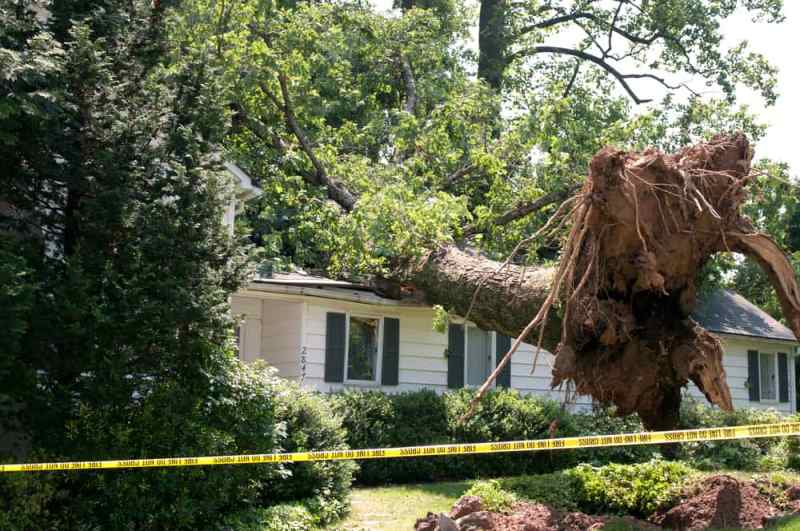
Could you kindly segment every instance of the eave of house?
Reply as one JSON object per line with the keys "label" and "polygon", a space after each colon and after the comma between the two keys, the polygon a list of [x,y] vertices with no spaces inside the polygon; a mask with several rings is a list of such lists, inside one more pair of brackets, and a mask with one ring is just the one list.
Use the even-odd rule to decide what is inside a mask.
{"label": "eave of house", "polygon": [[389,299],[380,296],[371,291],[348,286],[343,282],[341,286],[319,287],[318,283],[308,281],[308,285],[298,285],[297,280],[291,283],[271,280],[267,281],[254,280],[249,283],[247,287],[239,291],[238,295],[286,300],[301,301],[311,298],[350,302],[387,307],[392,307],[409,309],[430,310],[429,306],[414,301]]}

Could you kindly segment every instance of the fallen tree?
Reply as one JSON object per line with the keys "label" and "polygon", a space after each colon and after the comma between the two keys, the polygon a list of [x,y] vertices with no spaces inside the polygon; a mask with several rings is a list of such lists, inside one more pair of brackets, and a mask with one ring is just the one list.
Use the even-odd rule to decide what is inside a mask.
{"label": "fallen tree", "polygon": [[397,277],[422,292],[428,304],[439,304],[487,329],[493,329],[542,346],[556,354],[552,385],[573,381],[577,392],[617,406],[619,414],[638,413],[648,429],[671,428],[677,424],[682,387],[692,380],[710,401],[726,411],[733,408],[722,362],[723,349],[718,339],[689,317],[696,302],[698,272],[714,253],[732,251],[752,257],[766,270],[776,290],[790,328],[800,338],[800,297],[793,271],[784,254],[767,235],[757,233],[739,208],[747,196],[752,150],[744,134],[729,137],[718,137],[668,156],[652,149],[637,154],[606,147],[592,159],[587,180],[581,190],[559,210],[571,226],[558,267],[535,268],[496,263],[449,245],[432,251],[422,260],[399,270]]}

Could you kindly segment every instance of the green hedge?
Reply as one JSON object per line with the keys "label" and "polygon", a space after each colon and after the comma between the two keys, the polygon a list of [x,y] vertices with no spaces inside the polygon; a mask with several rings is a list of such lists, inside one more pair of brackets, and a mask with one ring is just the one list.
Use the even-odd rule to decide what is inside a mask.
{"label": "green hedge", "polygon": [[[797,438],[775,437],[725,441],[709,441],[680,444],[677,457],[689,462],[695,467],[702,470],[722,470],[727,469],[753,471],[770,471],[785,468],[791,456],[787,448],[791,440]],[[764,424],[780,422],[786,420],[777,411],[745,408],[727,412],[692,399],[685,399],[681,409],[681,428],[709,428],[755,424]]]}
{"label": "green hedge", "polygon": [[546,504],[562,510],[573,511],[578,510],[593,514],[614,514],[647,517],[659,507],[679,495],[681,488],[694,473],[693,469],[680,462],[671,462],[655,459],[644,463],[624,465],[614,464],[599,467],[583,464],[563,471],[542,475],[531,475],[476,482],[467,492],[486,500],[493,509],[507,507],[519,498]]}
{"label": "green hedge", "polygon": [[[353,448],[385,447],[547,438],[555,420],[555,437],[639,432],[644,430],[637,416],[617,417],[612,410],[599,408],[592,412],[566,413],[558,403],[539,397],[521,394],[514,390],[493,390],[484,397],[475,415],[464,425],[459,422],[475,392],[463,389],[439,394],[429,390],[391,394],[374,391],[347,390],[332,396],[333,407],[342,416],[349,446]],[[610,463],[643,463],[660,456],[660,447],[644,445],[537,453],[508,453],[470,456],[410,458],[361,462],[357,480],[365,484],[402,483],[495,476],[499,474],[539,474],[562,469],[582,463],[598,466]],[[679,447],[677,457],[700,469],[731,469],[765,471],[785,468],[790,461],[800,468],[800,461],[789,447],[797,438],[766,438],[738,441],[687,443]],[[686,399],[681,414],[684,428],[701,428],[776,422],[782,418],[774,411],[744,409],[729,413]]]}
{"label": "green hedge", "polygon": [[[249,515],[290,501],[303,506],[317,526],[341,517],[347,511],[347,497],[355,465],[349,462],[278,464],[70,472],[31,475],[11,474],[0,477],[0,529],[209,529],[219,525],[232,514],[245,521]],[[273,368],[245,365],[229,359],[226,366],[212,372],[204,396],[198,399],[196,390],[187,388],[174,380],[152,381],[149,387],[138,392],[125,409],[80,405],[68,435],[75,452],[68,455],[36,455],[35,460],[104,459],[212,455],[346,448],[346,440],[339,418],[333,413],[325,397],[275,377]]]}
{"label": "green hedge", "polygon": [[[440,394],[427,390],[388,395],[378,391],[348,391],[333,395],[334,407],[342,417],[350,448],[384,447],[546,438],[552,421],[558,421],[557,435],[574,434],[572,418],[555,402],[521,395],[515,391],[491,391],[482,400],[475,415],[463,426],[458,420],[463,416],[474,393],[468,389]],[[396,483],[495,476],[512,470],[521,473],[536,473],[559,469],[574,463],[574,456],[565,452],[543,453],[507,453],[487,455],[410,458],[361,462],[357,478],[363,484]]]}

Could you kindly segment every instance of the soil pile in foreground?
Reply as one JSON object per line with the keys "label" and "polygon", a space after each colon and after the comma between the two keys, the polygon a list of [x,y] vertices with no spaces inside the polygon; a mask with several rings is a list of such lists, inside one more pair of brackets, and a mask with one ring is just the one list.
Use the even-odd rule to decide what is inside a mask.
{"label": "soil pile in foreground", "polygon": [[459,500],[448,515],[430,513],[416,522],[415,531],[475,531],[479,530],[506,531],[570,531],[603,529],[607,526],[614,529],[668,529],[695,530],[713,528],[740,529],[754,529],[768,527],[770,523],[782,515],[795,513],[800,514],[800,486],[795,486],[778,495],[767,495],[757,482],[741,481],[726,475],[711,476],[696,485],[682,498],[672,506],[663,508],[644,521],[631,517],[623,517],[590,515],[580,512],[560,511],[539,503],[519,502],[509,512],[499,513],[484,510],[479,498],[466,496]]}

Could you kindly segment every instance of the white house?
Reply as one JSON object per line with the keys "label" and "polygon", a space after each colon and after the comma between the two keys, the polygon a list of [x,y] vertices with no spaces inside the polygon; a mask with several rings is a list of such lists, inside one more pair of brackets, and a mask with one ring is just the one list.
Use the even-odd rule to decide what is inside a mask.
{"label": "white house", "polygon": [[[280,375],[325,392],[348,388],[378,389],[391,392],[428,388],[438,391],[482,384],[511,343],[508,337],[470,325],[450,325],[446,334],[433,331],[434,309],[419,303],[383,298],[367,286],[298,273],[287,273],[257,278],[231,297],[232,313],[241,319],[238,334],[240,356],[247,361],[261,359],[278,369]],[[723,362],[735,407],[773,408],[786,413],[797,411],[798,343],[789,329],[739,295],[723,289],[706,298],[694,315],[700,324],[721,338],[725,351]],[[499,376],[495,384],[563,401],[568,398],[573,408],[591,407],[590,397],[568,396],[568,389],[550,389],[553,356],[544,350],[536,356],[534,346],[523,343],[514,355],[510,367]],[[226,162],[225,167],[238,182],[237,193],[224,217],[232,227],[238,205],[262,193],[239,167]],[[704,401],[702,393],[690,382],[685,393]]]}
{"label": "white house", "polygon": [[[255,279],[232,298],[232,311],[242,319],[239,331],[240,353],[244,360],[262,359],[277,368],[281,376],[302,381],[304,385],[323,391],[333,391],[347,387],[375,389],[391,392],[428,388],[441,391],[451,388],[480,385],[510,345],[508,337],[470,325],[451,325],[447,333],[433,331],[433,308],[416,303],[383,298],[366,286],[295,273]],[[702,304],[695,317],[706,328],[719,335],[725,347],[724,364],[735,407],[774,408],[787,413],[796,411],[795,372],[797,342],[790,330],[737,294],[720,290]],[[550,389],[552,355],[542,351],[534,368],[534,347],[525,343],[513,356],[510,369],[495,383],[562,401],[566,391]],[[575,397],[571,403],[580,408],[592,405],[590,397]],[[702,400],[704,395],[691,383],[686,392]]]}

